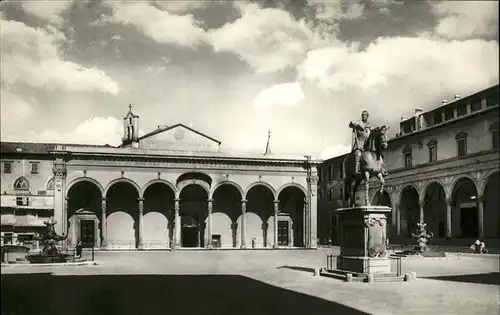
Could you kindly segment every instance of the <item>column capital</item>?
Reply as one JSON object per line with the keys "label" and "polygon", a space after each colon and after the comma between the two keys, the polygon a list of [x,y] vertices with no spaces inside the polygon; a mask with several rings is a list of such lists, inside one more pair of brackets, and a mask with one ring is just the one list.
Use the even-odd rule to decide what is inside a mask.
{"label": "column capital", "polygon": [[142,202],[146,199],[141,197],[136,199],[141,202],[142,200]]}
{"label": "column capital", "polygon": [[210,203],[214,201],[214,199],[210,198],[206,200]]}
{"label": "column capital", "polygon": [[246,203],[249,201],[245,199],[243,199],[242,198],[241,203]]}
{"label": "column capital", "polygon": [[454,202],[453,198],[449,198],[448,196],[445,201],[448,206],[453,206]]}
{"label": "column capital", "polygon": [[107,199],[107,197],[101,197],[101,201],[106,201]]}
{"label": "column capital", "polygon": [[176,198],[175,197],[174,202],[180,202],[181,199],[180,198]]}
{"label": "column capital", "polygon": [[275,200],[273,201],[275,204],[279,204],[280,200]]}
{"label": "column capital", "polygon": [[476,198],[478,202],[484,202],[485,200],[485,196],[483,195],[478,195],[477,198]]}

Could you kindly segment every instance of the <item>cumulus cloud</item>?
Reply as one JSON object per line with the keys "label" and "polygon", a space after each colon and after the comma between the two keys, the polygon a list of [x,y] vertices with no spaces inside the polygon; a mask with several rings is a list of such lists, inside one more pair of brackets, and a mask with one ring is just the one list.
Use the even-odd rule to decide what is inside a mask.
{"label": "cumulus cloud", "polygon": [[133,25],[145,35],[160,43],[167,43],[174,44],[185,47],[192,47],[207,40],[205,31],[199,27],[197,22],[191,14],[178,15],[165,11],[159,9],[145,2],[108,1],[104,4],[113,10],[112,16],[106,17],[105,21],[129,25]]}
{"label": "cumulus cloud", "polygon": [[323,149],[321,153],[319,158],[323,160],[329,159],[338,156],[348,153],[351,151],[351,147],[347,145],[337,144],[338,145],[329,146]]}
{"label": "cumulus cloud", "polygon": [[34,112],[33,107],[33,103],[37,102],[34,100],[27,100],[19,96],[5,88],[2,88],[0,93],[0,107],[1,113],[0,120],[1,118],[2,135],[4,130],[16,130],[23,121],[31,116]]}
{"label": "cumulus cloud", "polygon": [[468,38],[495,35],[498,31],[498,14],[499,6],[498,1],[430,1],[432,12],[438,17],[439,21],[435,28],[435,32],[442,37],[452,39],[464,39]]}
{"label": "cumulus cloud", "polygon": [[60,143],[71,143],[86,144],[105,145],[103,144],[117,145],[121,143],[121,139],[123,135],[123,121],[114,117],[95,117],[85,121],[78,125],[75,129],[65,133],[62,133],[53,129],[48,129],[41,132],[30,131],[19,134],[9,136],[9,141],[28,141],[37,142]]}
{"label": "cumulus cloud", "polygon": [[159,1],[153,1],[157,6],[169,12],[179,14],[190,12],[197,9],[202,9],[207,7],[213,2],[211,1],[166,1],[163,0]]}
{"label": "cumulus cloud", "polygon": [[61,13],[70,8],[74,0],[68,0],[48,1],[50,0],[36,1],[30,0],[28,1],[22,1],[22,7],[25,12],[32,14],[40,18],[48,21],[53,23],[57,25],[63,22],[63,20],[60,15]]}
{"label": "cumulus cloud", "polygon": [[60,89],[70,91],[98,91],[113,94],[117,94],[119,90],[118,84],[103,71],[97,68],[87,68],[73,62],[63,60],[59,52],[61,45],[65,40],[65,36],[54,28],[43,29],[30,27],[21,22],[3,20],[0,32],[2,39],[1,52],[2,74],[2,83],[7,87],[16,84],[25,84],[32,87],[53,90]]}
{"label": "cumulus cloud", "polygon": [[390,38],[380,38],[361,51],[358,46],[341,44],[334,46],[310,51],[304,61],[298,68],[300,77],[316,82],[326,90],[342,90],[353,87],[369,91],[405,86],[409,89],[418,90],[431,90],[435,93],[446,88],[464,89],[473,85],[475,89],[486,84],[494,84],[498,79],[498,43],[494,41],[473,40],[463,41],[445,41],[431,38],[413,37],[394,37]]}
{"label": "cumulus cloud", "polygon": [[304,94],[302,90],[300,82],[294,82],[292,83],[288,83],[278,84],[263,90],[256,96],[253,102],[254,107],[259,108],[265,108],[271,106],[279,105],[286,106],[295,106],[304,99]]}
{"label": "cumulus cloud", "polygon": [[220,28],[210,32],[211,42],[215,50],[235,53],[259,73],[268,73],[294,65],[302,60],[311,40],[314,34],[303,20],[299,21],[295,20],[289,13],[279,9],[269,8],[261,8],[256,4],[239,3],[238,6],[242,13],[241,17],[232,23],[228,23]]}

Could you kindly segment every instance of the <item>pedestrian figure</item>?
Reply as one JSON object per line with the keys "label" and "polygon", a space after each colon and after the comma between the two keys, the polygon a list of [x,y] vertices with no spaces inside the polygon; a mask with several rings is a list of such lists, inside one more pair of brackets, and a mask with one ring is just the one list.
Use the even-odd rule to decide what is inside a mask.
{"label": "pedestrian figure", "polygon": [[82,243],[83,242],[79,241],[76,246],[76,256],[79,258],[83,257],[82,256],[82,252],[83,248]]}

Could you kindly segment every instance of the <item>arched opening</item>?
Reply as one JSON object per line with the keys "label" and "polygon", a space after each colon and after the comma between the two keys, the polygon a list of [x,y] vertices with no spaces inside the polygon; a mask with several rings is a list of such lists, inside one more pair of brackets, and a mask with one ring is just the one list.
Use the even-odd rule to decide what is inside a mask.
{"label": "arched opening", "polygon": [[[217,188],[213,194],[213,207],[211,219],[212,228],[211,226],[212,239],[223,248],[240,247],[241,243],[241,236],[237,234],[236,222],[241,215],[241,204],[242,196],[239,190],[234,186],[230,184],[223,184]],[[208,237],[207,232],[205,237]]]}
{"label": "arched opening", "polygon": [[205,247],[205,241],[202,236],[205,232],[205,226],[203,223],[207,219],[208,193],[204,188],[196,184],[190,184],[183,188],[180,194],[180,211],[179,215],[181,216],[181,242],[180,240],[181,247]]}
{"label": "arched opening", "polygon": [[414,231],[417,225],[420,221],[419,207],[419,198],[417,190],[412,186],[406,186],[403,190],[401,194],[400,207],[400,231],[402,236],[407,237],[411,237],[412,232]]}
{"label": "arched opening", "polygon": [[382,193],[378,190],[375,194],[373,200],[373,205],[379,206],[383,206],[392,207],[391,199],[388,193],[384,190]]}
{"label": "arched opening", "polygon": [[477,238],[479,235],[479,221],[477,199],[477,190],[475,184],[471,179],[465,177],[459,179],[455,184],[453,188],[452,195],[453,204],[452,206],[451,225],[452,237],[463,238]]}
{"label": "arched opening", "polygon": [[[299,188],[294,186],[290,186],[285,188],[279,193],[278,198],[280,202],[280,211],[278,215],[278,246],[305,247],[304,239],[306,238],[305,234],[304,224],[306,221],[304,209],[305,199],[305,193]],[[274,227],[270,230],[273,231]]]}
{"label": "arched opening", "polygon": [[117,182],[110,187],[106,194],[107,202],[107,244],[108,248],[117,248],[130,249],[139,247],[139,239],[138,216],[139,216],[138,203],[139,193],[133,184],[126,182]]}
{"label": "arched opening", "polygon": [[499,180],[500,174],[499,172],[495,172],[488,177],[485,188],[484,195],[484,202],[483,229],[485,238],[493,238],[498,239],[500,232],[500,222],[499,211],[500,207],[499,202]]}
{"label": "arched opening", "polygon": [[144,199],[143,220],[143,248],[169,248],[172,240],[173,240],[174,229],[173,228],[175,220],[174,200],[175,196],[174,192],[166,183],[154,183],[147,187],[143,195]]}
{"label": "arched opening", "polygon": [[427,225],[428,231],[434,233],[435,237],[439,237],[444,238],[446,235],[446,197],[444,188],[437,182],[432,182],[427,188],[425,192],[424,201],[424,220]]}
{"label": "arched opening", "polygon": [[94,183],[84,180],[77,183],[70,187],[67,194],[67,217],[68,235],[67,242],[70,247],[74,247],[80,240],[85,247],[99,246],[103,243],[102,226],[101,220],[102,214],[101,202],[102,198],[101,191]]}
{"label": "arched opening", "polygon": [[[258,185],[252,187],[246,194],[247,204],[247,209],[244,220],[246,232],[245,235],[245,243],[248,245],[252,244],[257,248],[273,246],[273,230],[274,200],[274,193],[267,187],[258,183]],[[238,221],[238,233],[240,225]]]}
{"label": "arched opening", "polygon": [[202,181],[208,184],[209,187],[211,187],[212,181],[211,177],[203,173],[197,172],[189,172],[183,174],[179,176],[176,182],[177,186],[182,182],[188,180]]}

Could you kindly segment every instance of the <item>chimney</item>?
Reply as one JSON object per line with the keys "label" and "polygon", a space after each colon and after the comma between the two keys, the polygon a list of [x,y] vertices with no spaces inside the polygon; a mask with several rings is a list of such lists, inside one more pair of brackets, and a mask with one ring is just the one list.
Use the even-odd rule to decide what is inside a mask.
{"label": "chimney", "polygon": [[424,110],[420,108],[416,108],[415,111],[415,130],[418,131],[422,129],[422,118],[423,120],[422,114],[424,111]]}
{"label": "chimney", "polygon": [[461,98],[459,94],[455,94],[454,99],[457,100]]}
{"label": "chimney", "polygon": [[449,102],[447,100],[443,100],[442,103],[442,105],[445,105]]}

